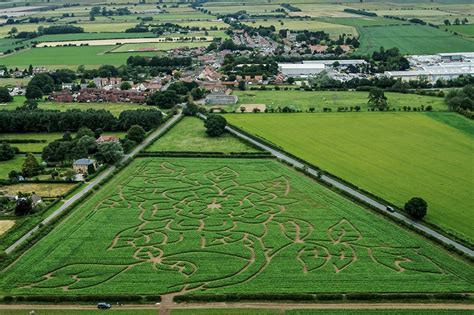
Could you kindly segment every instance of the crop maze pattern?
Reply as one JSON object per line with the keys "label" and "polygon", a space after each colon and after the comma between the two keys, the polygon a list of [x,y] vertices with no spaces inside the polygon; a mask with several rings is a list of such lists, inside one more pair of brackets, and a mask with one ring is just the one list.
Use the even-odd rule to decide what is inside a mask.
{"label": "crop maze pattern", "polygon": [[[300,264],[302,273],[314,273],[325,268],[325,272],[341,273],[358,263],[358,253],[365,250],[373,263],[384,267],[389,272],[402,273],[407,270],[437,274],[446,273],[437,263],[421,253],[418,247],[397,247],[386,245],[370,246],[362,244],[363,235],[347,218],[336,222],[325,231],[326,237],[318,240],[313,236],[316,227],[308,221],[289,215],[287,209],[299,201],[291,198],[291,188],[289,180],[284,176],[243,185],[239,180],[240,174],[228,166],[205,172],[188,173],[185,167],[162,161],[157,167],[141,167],[121,186],[117,187],[116,194],[104,200],[94,208],[95,212],[110,208],[119,209],[140,209],[137,223],[118,233],[110,243],[107,252],[125,248],[133,249],[133,264],[101,265],[99,274],[88,263],[64,265],[43,275],[39,281],[22,287],[33,288],[61,288],[66,291],[86,288],[107,282],[139,265],[150,264],[155,272],[166,272],[179,274],[175,285],[169,287],[169,292],[188,292],[192,290],[219,288],[247,282],[259,276],[279,253],[292,246],[299,246],[294,262]],[[203,257],[211,257],[225,261],[232,260],[233,269],[225,274],[199,273]]]}

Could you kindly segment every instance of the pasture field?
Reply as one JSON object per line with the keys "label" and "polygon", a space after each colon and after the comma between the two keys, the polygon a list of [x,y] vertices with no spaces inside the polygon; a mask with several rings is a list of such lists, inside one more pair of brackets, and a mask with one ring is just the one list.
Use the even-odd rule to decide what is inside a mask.
{"label": "pasture field", "polygon": [[474,50],[474,42],[451,34],[435,28],[427,26],[415,25],[400,25],[402,26],[359,27],[360,41],[361,44],[357,51],[359,54],[369,54],[383,46],[386,48],[396,47],[400,49],[401,53],[406,54],[432,54],[444,52],[465,52]]}
{"label": "pasture field", "polygon": [[383,305],[379,310],[366,309],[368,310],[353,309],[355,310],[347,309],[334,310],[328,309],[285,310],[287,311],[275,309],[276,310],[253,309],[186,309],[172,310],[171,314],[174,315],[275,315],[279,314],[290,315],[363,315],[367,314],[370,315],[449,315],[471,315],[471,311],[467,310],[418,310],[414,309],[410,310],[383,309]]}
{"label": "pasture field", "polygon": [[24,162],[26,158],[23,154],[17,154],[13,159],[5,161],[0,161],[0,180],[3,179],[8,179],[8,175],[11,170],[21,170],[22,165]]}
{"label": "pasture field", "polygon": [[[31,79],[31,78],[26,77],[24,78],[0,78],[0,86],[6,87],[25,86],[26,86]],[[0,109],[3,108],[1,103],[0,102]]]}
{"label": "pasture field", "polygon": [[357,35],[357,31],[354,27],[345,25],[330,23],[317,20],[307,20],[285,19],[269,19],[267,20],[258,20],[251,22],[244,22],[244,24],[254,27],[262,26],[267,27],[274,25],[277,30],[283,29],[300,30],[320,31],[322,30],[334,37],[336,37],[342,34]]}
{"label": "pasture field", "polygon": [[227,3],[223,3],[215,2],[217,3],[208,2],[203,4],[203,8],[210,10],[213,15],[219,14],[223,14],[234,13],[239,11],[244,10],[248,13],[257,15],[262,14],[267,14],[271,13],[277,9],[283,8],[277,4],[253,3],[233,3],[231,2]]}
{"label": "pasture field", "polygon": [[474,38],[474,24],[468,24],[466,25],[457,25],[445,26],[444,28],[462,35],[462,36],[470,38]]}
{"label": "pasture field", "polygon": [[[10,55],[0,57],[0,63],[10,67],[26,68],[31,64],[35,66],[45,66],[49,68],[71,68],[75,69],[78,65],[84,65],[89,68],[97,68],[102,65],[106,64],[113,65],[121,65],[125,64],[128,57],[137,55],[137,53],[107,54],[106,52],[116,46],[84,46],[80,47],[54,47],[34,48],[26,50]],[[146,53],[138,53],[144,56],[153,56],[157,53]]]}
{"label": "pasture field", "polygon": [[[336,113],[332,114],[281,114],[245,115],[239,114],[225,115],[229,122],[280,146],[287,151],[403,208],[404,203],[414,196],[421,197],[428,201],[429,208],[426,220],[471,241],[474,240],[474,232],[472,228],[472,206],[474,198],[471,192],[474,186],[473,168],[474,141],[473,122],[453,113],[444,113],[444,118],[430,118],[434,114],[416,113]],[[452,121],[448,124],[442,123],[440,119]]]}
{"label": "pasture field", "polygon": [[[0,142],[7,140],[40,140],[41,142],[14,143],[11,144],[11,145],[18,148],[21,152],[42,152],[43,148],[51,142],[62,138],[63,134],[62,132],[51,132],[47,133],[0,133]],[[115,136],[121,138],[125,137],[126,132],[117,131],[119,132],[104,132],[103,135]],[[74,137],[74,133],[70,134]]]}
{"label": "pasture field", "polygon": [[211,43],[207,41],[196,41],[190,42],[186,41],[184,42],[173,42],[151,43],[142,43],[124,44],[119,46],[115,49],[110,52],[113,53],[120,53],[133,51],[136,52],[153,50],[156,51],[165,51],[175,49],[181,47],[187,47],[191,48],[200,47],[206,47]]}
{"label": "pasture field", "polygon": [[24,193],[35,193],[41,197],[50,197],[52,198],[64,195],[75,186],[75,183],[21,183],[17,184],[0,186],[0,192],[11,195],[17,194],[20,191]]}
{"label": "pasture field", "polygon": [[256,151],[256,150],[238,139],[227,133],[226,133],[220,137],[209,137],[205,132],[204,122],[201,119],[193,117],[184,117],[181,121],[163,136],[155,141],[151,146],[146,149],[150,152],[171,151],[184,151],[207,152],[222,152],[226,153],[235,152],[241,152]]}
{"label": "pasture field", "polygon": [[[324,107],[331,108],[335,111],[339,107],[349,107],[360,106],[363,110],[367,110],[368,92],[342,91],[302,91],[298,90],[262,91],[236,91],[232,92],[240,98],[236,107],[238,112],[240,105],[247,104],[265,104],[269,107],[274,109],[287,106],[304,111],[311,107],[316,108],[316,111],[322,111]],[[387,92],[386,94],[390,106],[397,109],[405,106],[418,107],[431,105],[434,110],[447,110],[445,103],[443,98],[438,97],[396,93]]]}
{"label": "pasture field", "polygon": [[162,294],[174,292],[202,294],[217,293],[372,292],[472,292],[474,271],[472,266],[419,236],[348,200],[272,159],[160,158],[137,158],[76,209],[59,225],[35,245],[0,277],[0,293],[5,294],[101,295],[106,294]]}

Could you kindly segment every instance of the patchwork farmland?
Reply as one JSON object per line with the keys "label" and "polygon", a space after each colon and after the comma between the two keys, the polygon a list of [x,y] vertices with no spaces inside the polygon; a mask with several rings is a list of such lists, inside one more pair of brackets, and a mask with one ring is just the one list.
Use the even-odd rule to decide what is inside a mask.
{"label": "patchwork farmland", "polygon": [[[15,263],[0,281],[0,289],[7,294],[53,294],[57,295],[117,294],[216,293],[299,293],[322,292],[414,292],[472,291],[472,271],[463,261],[453,257],[414,234],[358,206],[275,161],[235,159],[138,158],[70,215],[66,220]],[[155,281],[147,281],[151,276]]]}

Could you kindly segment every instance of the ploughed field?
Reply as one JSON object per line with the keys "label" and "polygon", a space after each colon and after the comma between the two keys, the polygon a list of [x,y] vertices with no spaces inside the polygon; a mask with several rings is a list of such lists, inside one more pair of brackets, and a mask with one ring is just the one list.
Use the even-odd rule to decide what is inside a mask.
{"label": "ploughed field", "polygon": [[288,293],[313,292],[460,292],[473,290],[474,271],[470,265],[417,235],[355,204],[274,160],[238,159],[138,158],[74,211],[59,225],[1,275],[0,288],[2,294],[78,295],[83,294],[162,294],[174,292],[189,293]]}
{"label": "ploughed field", "polygon": [[472,192],[474,184],[472,157],[474,153],[474,124],[460,115],[449,113],[337,113],[327,114],[239,114],[225,115],[229,122],[269,141],[299,157],[401,207],[412,197],[417,196],[427,200],[429,207],[428,214],[425,219],[470,241],[474,240],[474,232],[472,228],[472,207],[474,200]]}

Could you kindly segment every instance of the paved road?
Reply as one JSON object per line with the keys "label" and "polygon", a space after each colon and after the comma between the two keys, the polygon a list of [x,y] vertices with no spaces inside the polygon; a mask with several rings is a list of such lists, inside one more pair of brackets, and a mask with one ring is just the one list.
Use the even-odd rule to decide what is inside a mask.
{"label": "paved road", "polygon": [[[93,188],[103,181],[103,179],[110,175],[116,168],[115,166],[110,166],[99,175],[86,185],[84,188],[69,199],[60,207],[43,220],[40,225],[46,225],[57,216],[63,212],[72,204]],[[151,134],[129,154],[124,155],[123,159],[119,162],[124,162],[133,157],[140,152],[143,148],[162,134],[166,130],[168,126],[172,124],[179,119],[182,114],[180,113],[173,117]],[[14,251],[17,247],[28,239],[34,232],[38,231],[40,226],[36,226],[24,235],[4,251],[8,254]]]}
{"label": "paved road", "polygon": [[[334,186],[341,190],[346,192],[358,199],[380,210],[390,216],[406,222],[418,230],[427,233],[441,242],[453,246],[457,249],[470,256],[474,256],[474,251],[467,247],[441,234],[427,226],[415,221],[401,213],[397,212],[391,212],[387,211],[387,206],[371,198],[332,178],[325,175],[321,175],[321,180]],[[228,126],[225,128],[231,133],[245,140],[250,142],[264,150],[269,152],[279,159],[283,160],[297,168],[301,168],[305,167],[308,173],[315,176],[318,176],[318,171],[304,164],[280,151],[274,149],[261,142],[249,137],[235,129]]]}

